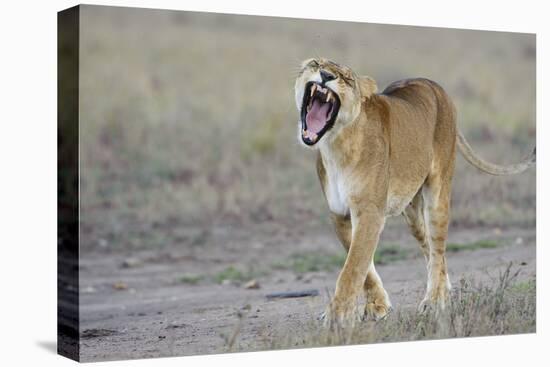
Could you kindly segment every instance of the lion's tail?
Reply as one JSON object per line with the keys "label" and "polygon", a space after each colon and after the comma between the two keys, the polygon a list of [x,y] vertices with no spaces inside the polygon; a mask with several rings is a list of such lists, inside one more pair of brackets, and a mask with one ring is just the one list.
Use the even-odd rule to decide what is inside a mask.
{"label": "lion's tail", "polygon": [[457,131],[457,144],[460,151],[464,157],[469,163],[486,173],[493,175],[509,175],[521,173],[530,167],[535,165],[536,159],[536,146],[533,150],[531,154],[519,163],[504,166],[491,163],[484,160],[478,156],[476,154],[460,131]]}

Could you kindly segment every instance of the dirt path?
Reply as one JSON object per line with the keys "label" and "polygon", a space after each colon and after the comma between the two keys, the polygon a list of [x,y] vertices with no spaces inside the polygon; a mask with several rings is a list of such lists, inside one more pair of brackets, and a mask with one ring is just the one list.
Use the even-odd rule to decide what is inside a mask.
{"label": "dirt path", "polygon": [[[291,333],[307,323],[311,323],[324,308],[333,289],[338,272],[336,268],[331,270],[297,274],[291,269],[283,269],[271,266],[276,262],[286,260],[298,251],[326,249],[336,253],[334,234],[326,232],[309,239],[271,236],[268,240],[249,240],[248,246],[243,246],[243,237],[230,238],[224,233],[213,234],[212,244],[199,250],[186,247],[134,253],[114,253],[108,255],[96,253],[87,255],[83,260],[81,278],[81,305],[82,361],[91,361],[225,352],[234,335],[240,349],[253,350],[265,349],[275,337]],[[493,239],[499,244],[493,248],[458,251],[449,254],[448,259],[451,281],[455,283],[464,276],[483,282],[489,282],[511,262],[521,270],[520,280],[535,278],[535,235],[533,229],[496,232],[485,229],[454,231],[450,241],[468,243],[474,239]],[[425,265],[422,257],[415,255],[377,267],[395,308],[414,307],[421,299],[425,285]],[[260,289],[245,289],[242,283],[219,284],[210,277],[182,280],[183,274],[204,274],[207,268],[211,274],[226,268],[228,264],[255,264]],[[265,295],[271,292],[316,289],[320,291],[320,296],[295,299],[267,300]],[[413,250],[414,243],[410,238],[397,236],[391,240]],[[223,248],[215,247],[216,236],[223,240]],[[291,246],[276,245],[293,242]]]}

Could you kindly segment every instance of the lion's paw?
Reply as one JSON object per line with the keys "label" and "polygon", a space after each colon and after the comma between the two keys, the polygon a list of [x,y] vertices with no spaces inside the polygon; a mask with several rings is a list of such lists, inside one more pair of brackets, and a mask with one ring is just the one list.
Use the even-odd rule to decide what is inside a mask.
{"label": "lion's paw", "polygon": [[333,300],[322,314],[319,319],[323,322],[324,327],[329,329],[342,328],[351,328],[357,323],[361,321],[361,317],[357,310],[357,304],[350,302],[337,302]]}
{"label": "lion's paw", "polygon": [[366,304],[364,312],[364,320],[370,320],[379,321],[387,318],[393,309],[392,308],[391,304],[379,303],[375,302],[371,302]]}
{"label": "lion's paw", "polygon": [[423,313],[430,313],[432,312],[439,313],[445,310],[448,303],[449,299],[447,292],[440,294],[427,294],[424,298],[420,303],[418,307],[418,312]]}

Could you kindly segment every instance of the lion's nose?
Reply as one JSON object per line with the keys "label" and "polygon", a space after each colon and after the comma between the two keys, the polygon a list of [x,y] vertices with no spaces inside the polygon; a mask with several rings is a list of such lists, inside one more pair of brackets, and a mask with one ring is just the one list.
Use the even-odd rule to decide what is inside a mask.
{"label": "lion's nose", "polygon": [[321,78],[323,83],[329,82],[330,81],[336,79],[336,77],[332,74],[324,70],[321,70],[320,73]]}

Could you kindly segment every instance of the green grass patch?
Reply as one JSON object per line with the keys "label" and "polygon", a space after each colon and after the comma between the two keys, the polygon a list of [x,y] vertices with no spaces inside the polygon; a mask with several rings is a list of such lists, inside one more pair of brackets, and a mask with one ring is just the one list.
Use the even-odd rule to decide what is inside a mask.
{"label": "green grass patch", "polygon": [[193,285],[197,284],[204,279],[204,276],[197,274],[183,274],[185,275],[181,275],[178,279],[179,282],[186,284]]}
{"label": "green grass patch", "polygon": [[213,276],[214,281],[221,284],[225,281],[230,281],[234,283],[240,283],[245,282],[263,275],[268,274],[265,272],[260,272],[253,269],[243,270],[237,268],[233,266],[230,266],[225,269],[217,273]]}
{"label": "green grass patch", "polygon": [[336,254],[312,253],[301,253],[295,254],[284,261],[273,264],[273,267],[277,269],[284,269],[291,270],[296,273],[303,273],[325,271],[330,271],[341,268],[346,260],[346,253]]}
{"label": "green grass patch", "polygon": [[388,245],[383,244],[377,248],[374,258],[374,263],[384,265],[392,262],[406,259],[409,257],[410,251],[402,248],[400,246],[391,244],[392,245]]}
{"label": "green grass patch", "polygon": [[534,279],[523,282],[519,282],[514,284],[510,286],[509,290],[511,293],[519,296],[525,294],[536,293],[536,281]]}
{"label": "green grass patch", "polygon": [[[296,273],[301,274],[311,272],[328,272],[341,269],[345,262],[347,254],[343,252],[337,254],[333,254],[313,252],[299,253],[293,255],[285,260],[273,264],[273,268],[277,269],[290,270]],[[397,245],[383,245],[378,248],[374,258],[375,264],[387,264],[396,261],[405,259],[409,257],[410,251],[401,248]]]}
{"label": "green grass patch", "polygon": [[498,247],[498,242],[491,240],[481,240],[476,242],[460,244],[456,243],[447,243],[447,251],[449,252],[472,251],[470,250],[487,249],[494,248]]}
{"label": "green grass patch", "polygon": [[246,275],[243,272],[236,268],[232,266],[231,266],[214,275],[214,279],[217,283],[221,283],[226,280],[228,280],[238,282],[246,281],[247,279]]}

